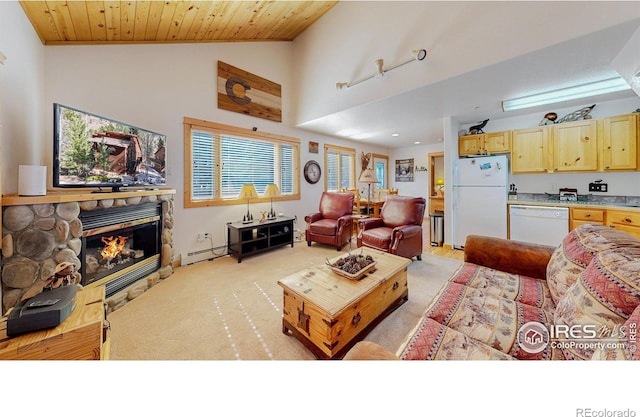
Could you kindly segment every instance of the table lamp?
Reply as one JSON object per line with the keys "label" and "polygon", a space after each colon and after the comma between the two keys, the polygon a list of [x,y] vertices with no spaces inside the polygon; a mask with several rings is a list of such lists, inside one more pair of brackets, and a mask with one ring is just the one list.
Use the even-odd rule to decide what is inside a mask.
{"label": "table lamp", "polygon": [[368,185],[367,211],[367,215],[369,215],[370,211],[371,189],[371,185],[379,182],[377,178],[374,170],[370,168],[366,168],[368,169],[363,170],[359,178],[359,182],[367,183]]}
{"label": "table lamp", "polygon": [[443,196],[444,183],[444,179],[442,178],[438,178],[436,182],[438,195],[441,196]]}
{"label": "table lamp", "polygon": [[276,214],[274,210],[273,209],[273,197],[276,197],[280,195],[279,187],[275,184],[268,184],[265,189],[263,196],[265,198],[270,198],[271,200],[271,208],[268,214],[267,215],[267,219],[272,219],[276,218]]}
{"label": "table lamp", "polygon": [[243,217],[242,224],[253,223],[253,217],[249,211],[249,200],[252,198],[257,198],[258,195],[253,184],[244,184],[239,194],[238,199],[247,199],[247,214]]}

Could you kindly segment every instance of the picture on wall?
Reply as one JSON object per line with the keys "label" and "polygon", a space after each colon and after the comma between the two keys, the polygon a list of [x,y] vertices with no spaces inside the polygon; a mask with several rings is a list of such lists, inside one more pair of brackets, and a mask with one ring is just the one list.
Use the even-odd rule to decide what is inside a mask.
{"label": "picture on wall", "polygon": [[282,123],[281,90],[281,85],[225,63],[218,60],[218,89],[218,108]]}
{"label": "picture on wall", "polygon": [[318,143],[316,142],[310,141],[309,144],[309,152],[312,153],[318,153]]}
{"label": "picture on wall", "polygon": [[408,159],[395,160],[395,181],[400,182],[414,182],[414,158]]}

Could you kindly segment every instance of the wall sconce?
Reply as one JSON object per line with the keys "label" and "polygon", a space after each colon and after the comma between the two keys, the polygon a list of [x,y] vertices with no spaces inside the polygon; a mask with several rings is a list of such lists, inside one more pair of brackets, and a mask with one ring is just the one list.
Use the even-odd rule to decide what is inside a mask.
{"label": "wall sconce", "polygon": [[411,51],[411,59],[400,63],[390,67],[391,68],[384,69],[384,59],[378,59],[375,61],[376,69],[376,73],[370,76],[354,82],[337,82],[336,87],[339,91],[345,88],[349,88],[368,80],[372,78],[379,77],[383,76],[385,73],[414,61],[421,61],[425,59],[427,52],[425,49],[420,49]]}
{"label": "wall sconce", "polygon": [[502,101],[502,109],[504,112],[514,110],[522,109],[572,100],[625,90],[630,88],[629,84],[621,77],[612,78],[575,86],[522,97]]}

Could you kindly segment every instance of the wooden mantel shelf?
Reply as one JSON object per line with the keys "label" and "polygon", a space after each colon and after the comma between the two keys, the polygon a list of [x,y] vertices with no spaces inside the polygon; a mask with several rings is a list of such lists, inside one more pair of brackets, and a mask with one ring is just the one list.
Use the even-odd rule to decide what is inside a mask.
{"label": "wooden mantel shelf", "polygon": [[2,195],[2,206],[28,205],[35,204],[63,203],[68,202],[87,201],[111,199],[124,199],[134,197],[138,197],[155,195],[176,194],[176,189],[160,188],[158,189],[146,189],[116,192],[101,192],[93,193],[89,191],[79,192],[76,190],[71,191],[55,190],[48,190],[46,196],[35,196],[31,197],[14,195]]}

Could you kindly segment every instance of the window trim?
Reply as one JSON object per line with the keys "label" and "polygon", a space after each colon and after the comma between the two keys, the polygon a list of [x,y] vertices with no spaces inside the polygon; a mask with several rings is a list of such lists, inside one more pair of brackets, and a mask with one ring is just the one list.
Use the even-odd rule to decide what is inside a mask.
{"label": "window trim", "polygon": [[[328,164],[327,155],[329,151],[336,151],[336,152],[349,154],[353,159],[350,176],[351,176],[352,182],[348,188],[355,188],[357,182],[356,173],[356,149],[352,148],[329,144],[325,144],[324,147],[324,190],[328,192]],[[340,178],[338,178],[338,186],[340,183]]]}
{"label": "window trim", "polygon": [[[272,201],[300,200],[300,139],[266,132],[262,132],[188,117],[184,117],[183,125],[184,129],[183,147],[184,151],[184,208],[190,208],[244,204],[248,202],[244,199],[215,197],[211,199],[192,200],[193,165],[192,160],[192,141],[191,132],[193,128],[206,130],[218,135],[224,135],[242,138],[259,140],[279,144],[291,145],[294,150],[293,182],[294,194],[274,197]],[[271,198],[259,197],[250,201],[252,203],[272,202]],[[219,180],[219,169],[215,177]]]}

